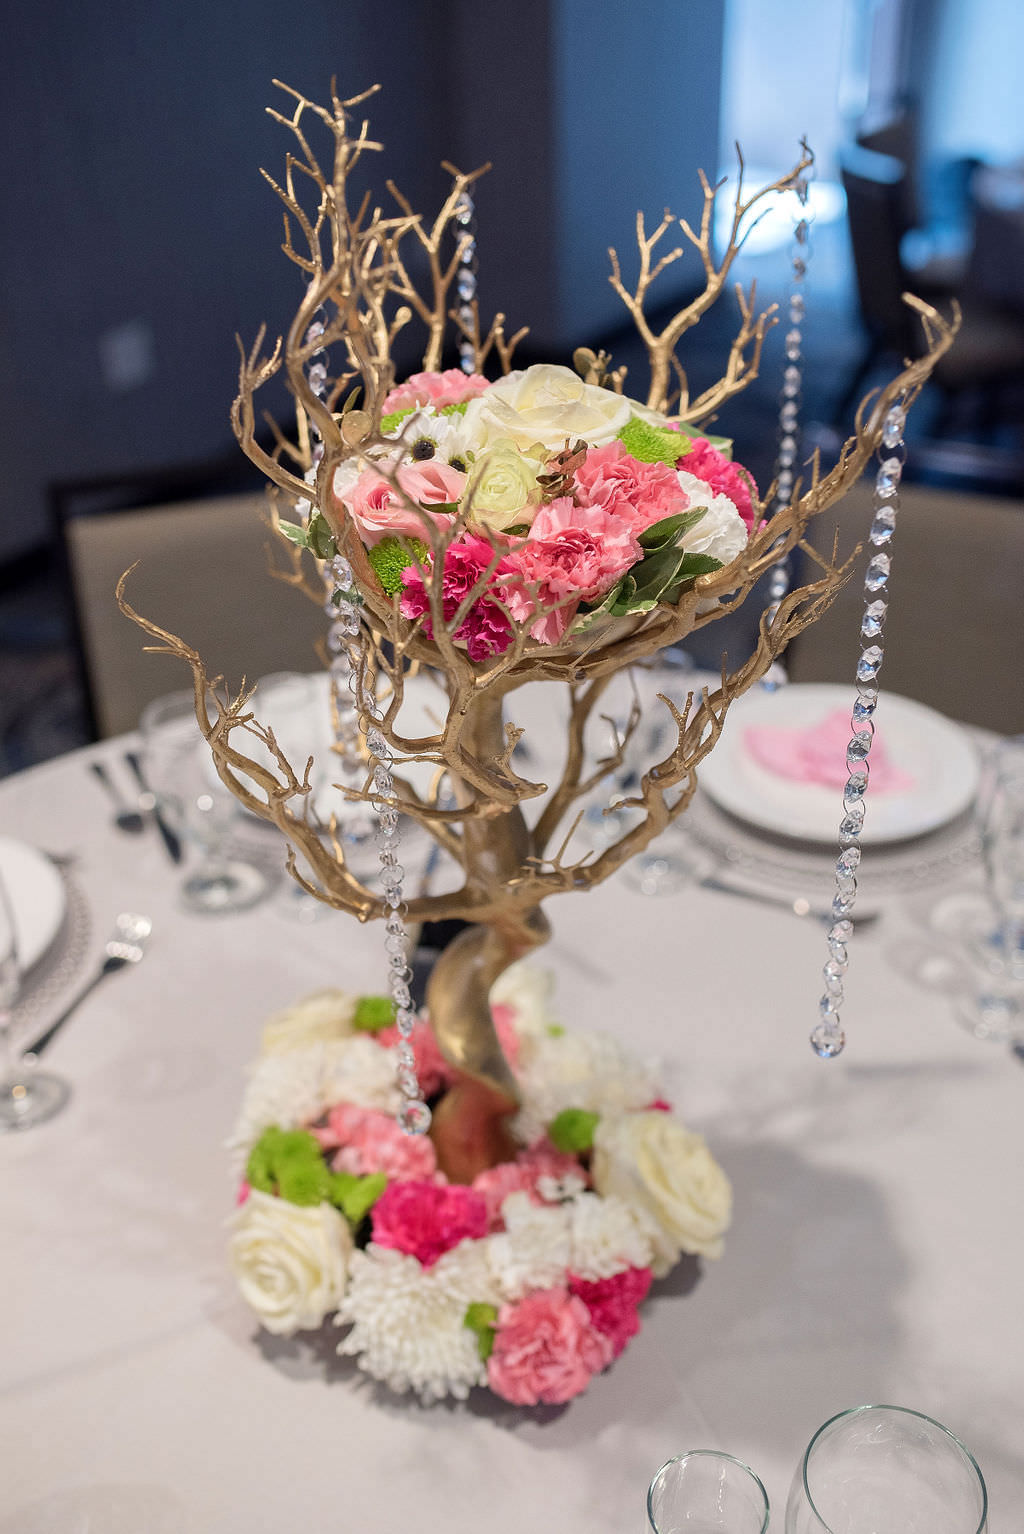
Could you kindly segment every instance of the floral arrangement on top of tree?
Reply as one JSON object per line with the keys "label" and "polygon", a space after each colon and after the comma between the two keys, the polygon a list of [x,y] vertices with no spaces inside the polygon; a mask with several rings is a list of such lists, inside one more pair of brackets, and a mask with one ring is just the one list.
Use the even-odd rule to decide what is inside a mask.
{"label": "floral arrangement on top of tree", "polygon": [[[731,702],[764,675],[789,641],[828,607],[848,568],[804,544],[806,524],[854,484],[880,443],[887,412],[911,403],[956,330],[925,303],[909,298],[925,326],[926,350],[860,409],[852,436],[827,472],[816,454],[787,499],[759,489],[705,424],[756,375],[771,314],[738,288],[739,326],[720,380],[694,396],[677,346],[725,288],[745,231],[765,195],[797,185],[811,161],[808,153],[771,187],[746,195],[741,164],[728,247],[717,257],[711,241],[717,190],[703,178],[699,221],[676,224],[704,267],[704,288],[657,329],[647,310],[652,287],[683,253],[666,239],[676,222],[668,212],[651,231],[639,214],[634,280],[613,250],[611,280],[646,346],[651,378],[643,400],[606,355],[580,347],[571,368],[511,366],[522,331],[508,338],[501,312],[484,328],[476,298],[450,306],[465,242],[465,201],[479,174],[449,167],[451,187],[434,219],[427,219],[388,181],[388,208],[352,189],[365,156],[382,148],[352,116],[363,96],[319,106],[286,87],[294,109],[273,115],[294,137],[281,181],[269,180],[284,208],[284,251],[306,288],[286,334],[267,350],[263,330],[242,357],[233,421],[240,446],[266,474],[283,562],[278,573],[322,606],[327,575],[348,632],[331,665],[349,673],[364,746],[360,775],[341,786],[347,799],[373,806],[385,842],[403,812],[420,823],[460,873],[443,893],[405,891],[388,853],[379,888],[349,866],[340,818],[326,822],[312,801],[309,765],[293,764],[241,694],[222,695],[189,644],[133,613],[120,587],[121,607],[193,670],[197,719],[224,782],[249,811],[276,824],[289,842],[289,870],[308,892],[361,920],[385,920],[400,1029],[413,1029],[400,908],[408,922],[457,918],[469,924],[435,964],[425,1005],[448,1075],[434,1106],[430,1135],[439,1170],[454,1184],[514,1160],[523,1148],[512,1129],[523,1095],[494,1027],[488,993],[507,966],[547,939],[546,899],[598,885],[687,809],[699,766],[718,740]],[[636,707],[612,750],[596,751],[589,727],[611,678],[744,603],[762,575],[800,543],[818,564],[815,577],[762,614],[750,655],[723,669],[719,687],[664,702],[674,728],[669,748],[639,771],[630,821],[595,854],[573,855],[572,834],[587,799],[620,762],[640,720]],[[515,721],[515,689],[535,680],[560,683],[567,696],[563,766],[551,784],[532,776]],[[257,435],[257,396],[272,379],[282,377],[296,405],[296,432],[265,448]],[[429,667],[448,698],[441,719],[412,734],[403,723],[407,676]],[[419,324],[424,338],[421,370],[400,381],[391,355],[397,335]],[[445,370],[445,339],[454,333],[467,371]],[[429,766],[430,789],[403,773],[403,762]],[[329,157],[316,154],[313,133],[327,137]]]}

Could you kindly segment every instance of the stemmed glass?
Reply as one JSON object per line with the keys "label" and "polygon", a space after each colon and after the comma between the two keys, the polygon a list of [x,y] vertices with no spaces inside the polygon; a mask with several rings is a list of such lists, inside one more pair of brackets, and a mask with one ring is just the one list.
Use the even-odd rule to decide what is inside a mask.
{"label": "stemmed glass", "polygon": [[69,1095],[69,1087],[61,1078],[27,1065],[22,1051],[15,1047],[12,1036],[13,1009],[20,990],[21,978],[17,931],[11,899],[2,878],[0,878],[0,1073],[0,1131],[25,1129],[50,1118],[64,1105]]}
{"label": "stemmed glass", "polygon": [[1024,1031],[1024,744],[1013,742],[1000,747],[993,761],[989,787],[981,808],[981,838],[990,907],[967,934],[969,950],[983,977],[972,995],[961,1000],[960,1018],[977,1037],[1000,1041]]}
{"label": "stemmed glass", "polygon": [[786,1507],[785,1534],[983,1534],[987,1527],[987,1493],[982,1473],[970,1452],[951,1432],[933,1419],[905,1408],[871,1405],[847,1410],[830,1419],[814,1435],[795,1474]]}
{"label": "stemmed glass", "polygon": [[228,854],[226,842],[235,812],[235,802],[204,764],[207,760],[195,717],[193,692],[179,692],[156,699],[145,708],[140,721],[148,780],[163,815],[199,852],[199,860],[181,886],[181,901],[186,909],[201,914],[241,911],[255,904],[268,890],[267,878],[256,866]]}
{"label": "stemmed glass", "polygon": [[765,1534],[769,1523],[769,1505],[764,1486],[751,1469],[731,1455],[711,1450],[690,1450],[668,1461],[655,1475],[648,1492],[645,1534]]}

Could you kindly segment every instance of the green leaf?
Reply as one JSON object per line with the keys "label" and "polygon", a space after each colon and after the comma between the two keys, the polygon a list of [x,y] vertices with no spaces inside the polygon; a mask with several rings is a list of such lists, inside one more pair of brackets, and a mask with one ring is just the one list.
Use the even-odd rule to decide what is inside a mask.
{"label": "green leaf", "polygon": [[328,1174],[328,1199],[339,1209],[353,1229],[357,1228],[386,1189],[388,1180],[386,1174],[381,1172],[361,1176],[345,1172]]}
{"label": "green leaf", "polygon": [[707,508],[700,507],[665,518],[653,524],[640,534],[638,540],[640,546],[646,550],[653,551],[678,542],[680,536],[698,523],[707,514]]}
{"label": "green leaf", "polygon": [[484,1302],[473,1302],[467,1307],[463,1324],[477,1335],[477,1343],[480,1359],[486,1363],[493,1349],[498,1313],[497,1306]]}
{"label": "green leaf", "polygon": [[364,995],[357,999],[352,1022],[353,1028],[357,1031],[375,1033],[387,1028],[395,1021],[396,1012],[394,1003],[389,997],[381,995]]}
{"label": "green leaf", "polygon": [[548,1137],[558,1150],[571,1154],[579,1154],[590,1149],[593,1144],[594,1132],[600,1120],[600,1114],[577,1108],[563,1109],[547,1126]]}
{"label": "green leaf", "polygon": [[301,525],[279,519],[277,526],[281,534],[293,543],[302,548],[308,548],[308,536],[306,528]]}
{"label": "green leaf", "polygon": [[635,414],[617,434],[628,454],[638,461],[646,463],[662,462],[672,468],[690,447],[690,438],[683,433],[658,427]]}
{"label": "green leaf", "polygon": [[315,511],[310,518],[307,529],[307,545],[319,559],[332,559],[337,552],[337,545],[334,535],[322,513]]}

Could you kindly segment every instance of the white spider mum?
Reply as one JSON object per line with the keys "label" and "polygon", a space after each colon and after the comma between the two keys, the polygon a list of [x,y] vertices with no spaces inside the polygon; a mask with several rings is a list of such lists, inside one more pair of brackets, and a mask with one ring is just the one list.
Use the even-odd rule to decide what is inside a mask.
{"label": "white spider mum", "polygon": [[519,1299],[529,1290],[548,1288],[564,1282],[571,1255],[571,1224],[567,1205],[536,1206],[525,1192],[509,1194],[502,1204],[501,1211],[506,1230],[488,1238],[488,1251],[491,1269],[505,1299]]}
{"label": "white spider mum", "polygon": [[415,1257],[371,1244],[365,1251],[352,1254],[348,1287],[336,1319],[338,1324],[352,1327],[337,1349],[340,1354],[356,1357],[359,1368],[397,1392],[416,1391],[427,1405],[449,1394],[463,1400],[472,1386],[486,1383],[486,1367],[479,1355],[477,1335],[463,1324],[468,1305],[477,1302],[499,1304],[501,1299],[487,1263],[486,1242],[466,1240],[444,1255],[430,1268],[424,1268]]}
{"label": "white spider mum", "polygon": [[525,1143],[533,1143],[559,1113],[568,1108],[578,1108],[603,1115],[645,1108],[659,1096],[657,1081],[649,1067],[605,1035],[576,1031],[553,1035],[545,1033],[532,1039],[520,1056],[519,1073],[523,1104],[512,1130]]}
{"label": "white spider mum", "polygon": [[583,1279],[594,1281],[610,1277],[632,1267],[649,1267],[652,1257],[652,1243],[641,1221],[626,1202],[617,1196],[603,1196],[585,1191],[567,1205],[571,1221],[571,1271]]}
{"label": "white spider mum", "polygon": [[260,1057],[252,1067],[244,1095],[240,1116],[227,1145],[243,1160],[264,1129],[273,1124],[288,1129],[311,1121],[340,1100],[390,1113],[397,1112],[400,1096],[395,1077],[395,1054],[364,1035],[359,1035]]}

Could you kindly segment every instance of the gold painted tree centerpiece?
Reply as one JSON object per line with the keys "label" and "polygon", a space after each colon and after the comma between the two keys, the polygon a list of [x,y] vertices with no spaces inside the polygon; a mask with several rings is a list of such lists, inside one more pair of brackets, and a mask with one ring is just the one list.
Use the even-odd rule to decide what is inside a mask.
{"label": "gold painted tree centerpiece", "polygon": [[[770,516],[775,486],[760,499],[752,479],[702,426],[755,377],[772,314],[737,286],[741,321],[721,380],[693,398],[677,345],[723,291],[757,203],[798,183],[810,164],[809,152],[775,184],[746,195],[740,167],[728,248],[716,259],[711,236],[717,191],[703,176],[699,223],[665,216],[651,232],[637,215],[638,272],[631,286],[613,250],[611,280],[643,339],[651,362],[646,400],[635,400],[605,354],[577,350],[574,366],[511,369],[515,344],[500,313],[484,328],[475,297],[455,299],[452,283],[465,267],[467,194],[481,172],[450,171],[451,190],[430,222],[388,181],[389,209],[349,193],[356,164],[379,146],[351,115],[364,96],[319,106],[291,90],[292,114],[271,113],[294,137],[281,181],[266,177],[284,206],[284,252],[302,275],[306,290],[286,336],[267,350],[263,330],[243,356],[232,419],[240,445],[271,482],[272,519],[288,554],[282,574],[322,604],[324,569],[352,572],[338,598],[359,610],[346,650],[367,753],[365,779],[345,794],[417,820],[462,872],[457,889],[406,898],[409,922],[458,918],[470,924],[440,956],[428,985],[426,1010],[454,1080],[434,1109],[432,1135],[442,1171],[461,1183],[511,1155],[509,1121],[520,1095],[492,1023],[488,992],[505,967],[547,939],[546,899],[594,887],[644,848],[691,802],[699,764],[717,742],[731,702],[763,676],[791,639],[827,609],[847,569],[803,543],[806,525],[854,484],[879,444],[887,411],[914,399],[955,328],[916,299],[928,348],[858,412],[855,433],[827,472],[815,455],[788,502]],[[621,759],[639,720],[635,709],[611,756],[593,761],[586,729],[613,677],[740,607],[767,570],[799,545],[813,557],[817,576],[762,614],[752,653],[681,707],[663,698],[674,725],[672,748],[640,769],[626,829],[595,854],[568,855],[582,801]],[[194,650],[144,621],[149,633],[193,666],[197,716],[224,782],[249,811],[275,823],[290,843],[290,873],[314,896],[365,921],[389,916],[390,902],[350,868],[340,822],[325,827],[311,808],[309,769],[290,762],[248,708],[248,695],[219,696]],[[564,762],[558,781],[540,782],[517,766],[516,689],[543,680],[567,691]],[[648,315],[652,286],[683,250],[664,247],[673,228],[700,254],[705,287],[659,330]],[[437,729],[414,737],[399,728],[407,676],[428,667],[441,682],[448,705]],[[296,402],[297,435],[266,450],[257,437],[257,395],[279,376]],[[398,381],[391,355],[396,335],[418,324],[425,333],[421,372]],[[395,792],[382,798],[372,742],[395,757]],[[402,779],[402,761],[435,769],[429,793]],[[466,371],[441,370],[447,336],[459,341]],[[318,158],[308,134],[328,133],[332,155]]]}

